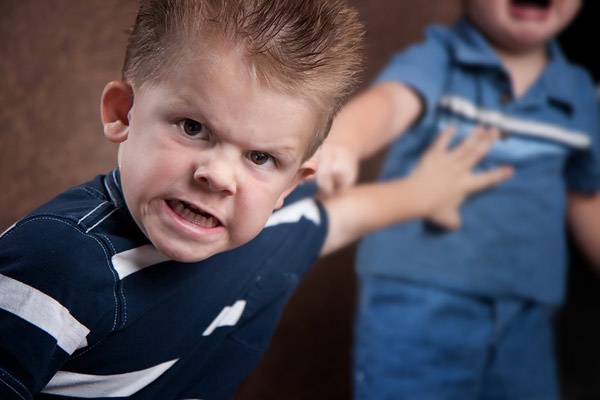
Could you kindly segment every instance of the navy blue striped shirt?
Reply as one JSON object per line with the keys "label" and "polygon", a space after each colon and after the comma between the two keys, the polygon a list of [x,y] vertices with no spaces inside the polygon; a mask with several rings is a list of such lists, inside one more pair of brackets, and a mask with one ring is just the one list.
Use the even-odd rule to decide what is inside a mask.
{"label": "navy blue striped shirt", "polygon": [[301,198],[275,212],[260,235],[244,246],[197,263],[181,263],[169,259],[156,250],[138,228],[125,207],[116,170],[65,192],[18,222],[0,237],[0,399],[206,399],[224,399],[232,397],[238,385],[259,360],[267,346],[285,303],[303,275],[317,258],[326,234],[327,222],[323,207],[310,198]]}

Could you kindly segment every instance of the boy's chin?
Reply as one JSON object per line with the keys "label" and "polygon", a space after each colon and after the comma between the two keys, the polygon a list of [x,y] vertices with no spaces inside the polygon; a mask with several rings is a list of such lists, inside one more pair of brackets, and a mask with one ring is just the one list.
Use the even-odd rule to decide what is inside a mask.
{"label": "boy's chin", "polygon": [[227,249],[202,249],[202,251],[198,251],[198,249],[182,249],[162,248],[155,245],[160,252],[170,259],[180,262],[185,263],[191,263],[200,262],[209,258],[216,254],[229,250]]}
{"label": "boy's chin", "polygon": [[216,240],[175,240],[171,237],[166,237],[163,235],[157,235],[154,237],[147,235],[154,246],[158,251],[168,258],[183,263],[191,263],[200,262],[209,258],[215,255],[235,249],[249,242],[260,233],[259,229],[256,233],[234,238],[230,236],[226,238],[216,238]]}

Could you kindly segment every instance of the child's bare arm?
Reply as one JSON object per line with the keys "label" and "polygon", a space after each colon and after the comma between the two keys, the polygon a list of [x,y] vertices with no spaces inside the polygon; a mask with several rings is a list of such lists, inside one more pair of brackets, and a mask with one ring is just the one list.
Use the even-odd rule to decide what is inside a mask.
{"label": "child's bare arm", "polygon": [[507,166],[480,173],[471,171],[477,162],[487,153],[497,136],[496,132],[486,132],[480,128],[456,147],[449,151],[448,146],[454,131],[448,127],[425,154],[411,175],[405,178],[386,182],[365,184],[352,187],[324,200],[324,204],[329,216],[329,233],[322,251],[322,255],[332,252],[356,240],[366,233],[400,222],[412,219],[424,218],[448,229],[457,229],[461,223],[459,209],[466,197],[475,192],[488,188],[509,178],[513,170]]}
{"label": "child's bare arm", "polygon": [[600,194],[595,194],[591,195],[580,193],[569,193],[568,202],[567,216],[570,229],[573,237],[586,259],[600,276]]}
{"label": "child's bare arm", "polygon": [[340,111],[335,119],[329,136],[322,147],[319,154],[319,167],[316,178],[321,196],[328,196],[355,183],[358,173],[359,162],[371,156],[388,144],[411,125],[415,121],[422,111],[422,105],[420,97],[410,88],[399,83],[387,82],[375,86],[358,95],[347,103]]}

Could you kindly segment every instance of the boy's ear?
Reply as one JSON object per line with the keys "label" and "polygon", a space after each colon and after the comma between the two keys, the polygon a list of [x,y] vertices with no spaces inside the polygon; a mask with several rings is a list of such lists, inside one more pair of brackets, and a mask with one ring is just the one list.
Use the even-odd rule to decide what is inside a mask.
{"label": "boy's ear", "polygon": [[301,183],[311,178],[315,175],[317,169],[318,163],[316,157],[312,157],[304,162],[300,167],[297,172],[295,176],[290,183],[288,187],[282,194],[278,200],[276,204],[275,209],[279,209],[283,206],[285,198]]}
{"label": "boy's ear", "polygon": [[111,81],[105,87],[102,94],[101,103],[101,117],[104,129],[105,136],[111,141],[117,143],[123,142],[127,139],[129,124],[129,112],[133,105],[133,88],[128,84],[121,81]]}

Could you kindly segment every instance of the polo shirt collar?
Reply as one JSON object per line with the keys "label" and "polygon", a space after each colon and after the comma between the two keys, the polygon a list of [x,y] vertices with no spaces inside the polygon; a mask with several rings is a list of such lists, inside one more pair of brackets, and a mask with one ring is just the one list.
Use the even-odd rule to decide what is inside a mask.
{"label": "polo shirt collar", "polygon": [[456,61],[460,64],[485,66],[490,67],[503,68],[499,59],[484,37],[466,17],[462,17],[457,23],[454,29],[454,34],[450,38],[450,46],[454,54]]}
{"label": "polo shirt collar", "polygon": [[557,41],[555,39],[549,43],[549,50],[550,60],[541,77],[541,82],[544,88],[550,97],[555,100],[570,104],[573,92],[572,82],[567,79],[560,79],[560,77],[564,77],[570,75],[568,72],[572,67],[564,55]]}
{"label": "polo shirt collar", "polygon": [[[496,68],[505,71],[499,59],[485,38],[466,17],[462,17],[455,25],[454,33],[449,42],[457,63],[465,65],[474,65],[492,68]],[[540,90],[544,92],[544,96],[567,105],[571,104],[572,92],[571,82],[564,79],[557,79],[556,77],[567,76],[566,72],[570,68],[569,64],[556,40],[550,40],[548,47],[550,57],[547,65],[534,89],[539,94]]]}
{"label": "polo shirt collar", "polygon": [[113,170],[106,175],[105,181],[105,185],[109,196],[114,206],[117,208],[125,207],[125,202],[121,185],[120,173],[118,168]]}

